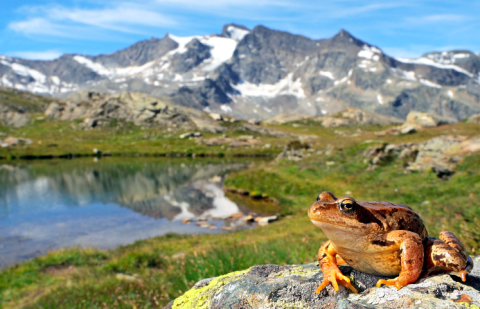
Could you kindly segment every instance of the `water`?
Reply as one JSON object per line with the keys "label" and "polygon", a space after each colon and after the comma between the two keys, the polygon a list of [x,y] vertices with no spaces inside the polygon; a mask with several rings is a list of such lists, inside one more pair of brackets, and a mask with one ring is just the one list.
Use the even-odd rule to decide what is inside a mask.
{"label": "water", "polygon": [[[46,253],[51,250],[69,247],[94,247],[104,249],[112,248],[146,238],[172,233],[192,234],[221,232],[222,226],[237,229],[249,227],[241,220],[226,220],[231,214],[249,212],[245,206],[236,204],[226,197],[222,188],[223,179],[228,172],[245,168],[246,162],[232,162],[206,159],[194,160],[140,158],[131,159],[105,158],[95,162],[91,159],[85,159],[18,162],[14,165],[0,165],[0,268]],[[204,218],[215,227],[203,228],[196,225],[180,223],[185,218]]]}

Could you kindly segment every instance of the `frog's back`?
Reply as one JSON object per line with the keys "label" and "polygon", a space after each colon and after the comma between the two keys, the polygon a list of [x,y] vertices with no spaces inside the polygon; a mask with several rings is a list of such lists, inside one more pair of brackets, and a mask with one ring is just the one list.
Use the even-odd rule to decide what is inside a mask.
{"label": "frog's back", "polygon": [[422,239],[429,236],[421,218],[408,206],[401,204],[387,202],[371,201],[357,201],[357,203],[370,213],[372,218],[382,227],[385,232],[396,230],[405,230],[413,232],[419,235]]}

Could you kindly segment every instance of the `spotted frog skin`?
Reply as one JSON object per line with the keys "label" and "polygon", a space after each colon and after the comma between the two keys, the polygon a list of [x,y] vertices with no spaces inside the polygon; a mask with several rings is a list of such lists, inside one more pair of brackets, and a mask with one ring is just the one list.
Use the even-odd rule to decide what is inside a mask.
{"label": "spotted frog skin", "polygon": [[447,272],[458,275],[465,281],[466,275],[473,267],[473,262],[459,241],[452,233],[446,231],[440,232],[439,239],[428,236],[427,231],[420,217],[409,207],[404,205],[386,202],[366,201],[356,201],[350,197],[336,198],[331,192],[323,192],[318,197],[316,202],[309,208],[308,215],[314,225],[321,228],[329,240],[320,247],[318,254],[319,263],[323,273],[323,281],[316,291],[318,293],[330,282],[337,291],[339,283],[357,294],[356,288],[350,283],[350,279],[342,274],[337,265],[346,263],[356,270],[376,275],[394,276],[399,275],[396,279],[379,280],[376,286],[387,285],[392,285],[399,289],[407,284],[415,282],[423,272],[423,276],[438,272]]}

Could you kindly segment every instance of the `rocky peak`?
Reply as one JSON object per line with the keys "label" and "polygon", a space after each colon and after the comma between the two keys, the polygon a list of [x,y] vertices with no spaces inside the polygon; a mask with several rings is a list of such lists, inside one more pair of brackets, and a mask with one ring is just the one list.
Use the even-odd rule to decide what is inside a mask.
{"label": "rocky peak", "polygon": [[226,24],[223,28],[221,33],[220,36],[228,38],[231,38],[238,41],[242,40],[244,36],[251,32],[250,31],[250,30],[244,26],[232,23],[228,24]]}
{"label": "rocky peak", "polygon": [[342,44],[353,44],[359,47],[361,47],[366,44],[365,43],[355,37],[347,31],[343,29],[341,29],[337,34],[330,39],[330,43],[331,45]]}
{"label": "rocky peak", "polygon": [[139,66],[159,58],[168,52],[178,47],[178,43],[174,41],[166,34],[162,39],[152,38],[149,40],[145,40],[138,42],[127,48],[113,53],[94,57],[90,57],[92,61],[101,63],[104,66],[108,68],[118,66],[124,67],[131,66]]}

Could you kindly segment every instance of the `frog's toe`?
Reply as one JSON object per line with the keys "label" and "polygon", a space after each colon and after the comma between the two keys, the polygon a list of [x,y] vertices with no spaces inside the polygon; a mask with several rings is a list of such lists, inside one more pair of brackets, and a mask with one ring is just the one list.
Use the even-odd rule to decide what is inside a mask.
{"label": "frog's toe", "polygon": [[324,272],[324,276],[323,280],[321,284],[316,290],[317,294],[330,283],[331,283],[335,291],[339,291],[339,284],[347,288],[353,292],[358,293],[357,289],[350,283],[350,279],[342,274],[338,269],[332,269],[329,271]]}
{"label": "frog's toe", "polygon": [[386,279],[388,280],[381,279],[377,281],[376,286],[379,287],[383,284],[387,286],[394,286],[398,289],[400,289],[404,286],[408,284],[408,282],[399,278],[394,278],[396,279]]}

